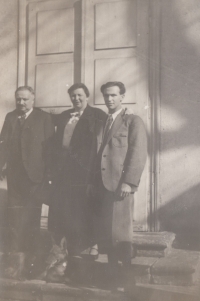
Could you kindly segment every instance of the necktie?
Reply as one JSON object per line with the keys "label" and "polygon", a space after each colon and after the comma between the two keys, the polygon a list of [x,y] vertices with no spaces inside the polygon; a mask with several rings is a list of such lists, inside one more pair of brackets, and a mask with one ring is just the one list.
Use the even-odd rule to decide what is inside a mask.
{"label": "necktie", "polygon": [[20,126],[22,127],[24,123],[26,118],[26,114],[22,115],[18,117],[19,118]]}
{"label": "necktie", "polygon": [[108,137],[108,134],[113,121],[113,118],[111,114],[110,114],[107,119],[106,124],[104,130],[103,140],[103,144],[104,144]]}
{"label": "necktie", "polygon": [[71,124],[76,121],[76,122],[80,119],[81,113],[82,112],[72,112],[74,113],[70,113],[71,119],[70,117],[69,124]]}

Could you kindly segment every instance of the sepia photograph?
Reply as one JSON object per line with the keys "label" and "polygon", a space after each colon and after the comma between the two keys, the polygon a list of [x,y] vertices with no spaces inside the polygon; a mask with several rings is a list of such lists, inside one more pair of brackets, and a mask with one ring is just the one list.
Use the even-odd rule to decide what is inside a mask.
{"label": "sepia photograph", "polygon": [[0,92],[0,301],[200,301],[200,89],[200,0],[0,0],[0,67],[1,71]]}

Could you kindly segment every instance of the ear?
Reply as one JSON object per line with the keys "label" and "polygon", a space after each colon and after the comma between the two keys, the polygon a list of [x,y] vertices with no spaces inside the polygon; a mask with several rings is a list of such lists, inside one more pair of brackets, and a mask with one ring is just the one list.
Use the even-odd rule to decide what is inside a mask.
{"label": "ear", "polygon": [[121,103],[123,99],[124,99],[125,95],[126,94],[121,94]]}

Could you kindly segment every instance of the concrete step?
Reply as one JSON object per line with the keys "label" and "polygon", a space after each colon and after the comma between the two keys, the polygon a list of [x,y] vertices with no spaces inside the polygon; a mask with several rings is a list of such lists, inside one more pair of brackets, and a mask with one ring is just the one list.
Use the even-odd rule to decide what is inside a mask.
{"label": "concrete step", "polygon": [[200,252],[180,250],[176,249],[172,249],[170,253],[164,258],[160,258],[159,260],[154,263],[150,269],[150,273],[152,278],[152,283],[156,284],[179,285],[193,285],[199,281],[200,273]]}
{"label": "concrete step", "polygon": [[[189,286],[200,285],[200,252],[180,250],[172,249],[170,253],[168,253],[166,257],[157,258],[153,257],[136,257],[132,259],[132,266],[130,278],[130,286],[135,282],[137,284],[147,284],[184,286]],[[102,275],[102,269],[106,273],[107,260],[107,256],[99,256],[99,258],[95,264],[91,269],[97,269],[97,273]]]}
{"label": "concrete step", "polygon": [[[162,257],[166,256],[171,249],[172,248],[172,244],[175,238],[175,233],[165,232],[133,232],[133,242],[134,256],[149,257]],[[8,228],[4,226],[5,227],[0,227],[0,251],[2,251],[4,246],[8,243],[8,236],[9,232]],[[40,248],[42,249],[44,248],[43,243],[47,241],[51,241],[50,235],[48,231],[43,229],[41,229],[41,244]]]}
{"label": "concrete step", "polygon": [[175,234],[174,233],[166,232],[134,232],[133,235],[133,244],[135,252],[135,256],[148,257],[163,257],[167,255],[170,251],[172,247],[173,242],[175,238]]}
{"label": "concrete step", "polygon": [[20,281],[0,279],[0,301],[8,300],[34,301],[40,300],[41,301],[95,301],[157,301],[200,301],[200,291],[198,287],[191,288],[159,285],[146,285],[142,284],[131,287],[130,291],[127,293],[122,290],[111,291],[109,290],[104,290],[96,288],[76,286],[72,286],[63,284],[52,284],[37,280],[18,282]]}
{"label": "concrete step", "polygon": [[[158,258],[152,257],[136,257],[132,259],[132,268],[129,277],[130,281],[130,285],[135,284],[151,284],[164,285],[187,286],[192,286],[198,284],[200,285],[200,252],[180,250],[172,249],[170,253],[165,257]],[[106,255],[100,255],[96,261],[89,261],[77,256],[74,260],[74,275],[72,280],[81,285],[86,285],[97,286],[103,289],[108,287],[108,283],[109,267]],[[119,278],[122,274],[120,264],[119,266]],[[3,253],[0,253],[0,262],[3,255]],[[121,284],[123,279],[118,279]]]}

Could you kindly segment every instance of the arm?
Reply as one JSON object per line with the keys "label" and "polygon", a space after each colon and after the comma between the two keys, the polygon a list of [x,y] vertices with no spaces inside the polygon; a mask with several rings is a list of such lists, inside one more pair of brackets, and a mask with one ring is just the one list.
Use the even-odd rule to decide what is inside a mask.
{"label": "arm", "polygon": [[8,151],[9,145],[9,139],[11,131],[11,129],[10,124],[8,119],[8,115],[7,115],[4,122],[1,133],[0,138],[0,174],[1,180],[3,179],[4,175],[3,167],[4,167],[7,161]]}
{"label": "arm", "polygon": [[45,163],[46,167],[47,177],[51,178],[52,176],[53,163],[54,163],[52,159],[53,159],[53,149],[54,145],[53,140],[54,139],[55,127],[52,118],[53,117],[49,114],[47,114],[45,120],[44,125],[45,143],[45,148],[44,153],[45,151],[44,159],[45,157]]}
{"label": "arm", "polygon": [[138,188],[141,176],[145,165],[147,153],[147,139],[145,127],[143,122],[141,118],[137,116],[133,116],[129,127],[128,140],[128,150],[126,156],[121,187],[119,187],[118,194],[122,197],[128,196],[131,192],[135,192]]}
{"label": "arm", "polygon": [[144,124],[142,120],[139,116],[134,116],[134,118],[131,123],[129,127],[128,145],[128,149],[125,161],[124,168],[123,182],[128,183],[137,187],[138,187],[141,176],[145,165],[147,154],[147,137],[145,128]]}

